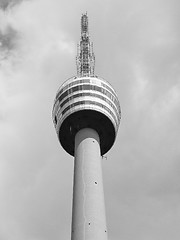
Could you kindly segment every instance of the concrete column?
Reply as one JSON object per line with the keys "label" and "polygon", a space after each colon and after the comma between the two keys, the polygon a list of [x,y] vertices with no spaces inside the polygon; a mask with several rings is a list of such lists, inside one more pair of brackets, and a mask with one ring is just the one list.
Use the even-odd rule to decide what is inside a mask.
{"label": "concrete column", "polygon": [[76,134],[75,141],[75,156],[74,177],[73,198],[72,221],[72,235],[71,240],[107,240],[107,232],[105,212],[104,195],[103,189],[102,170],[101,164],[102,158],[100,152],[100,146],[98,133],[94,129],[86,128],[81,130]]}

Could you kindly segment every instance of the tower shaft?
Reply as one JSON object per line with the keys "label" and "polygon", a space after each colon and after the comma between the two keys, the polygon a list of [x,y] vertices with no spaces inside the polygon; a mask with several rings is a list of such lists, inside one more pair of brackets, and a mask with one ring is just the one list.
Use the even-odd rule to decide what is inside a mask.
{"label": "tower shaft", "polygon": [[102,158],[101,158],[99,137],[98,133],[94,130],[89,128],[84,128],[77,133],[75,137],[75,156],[74,177],[73,200],[72,225],[72,236],[71,240],[107,240],[107,232],[106,223],[105,208],[103,186],[102,173],[101,164]]}

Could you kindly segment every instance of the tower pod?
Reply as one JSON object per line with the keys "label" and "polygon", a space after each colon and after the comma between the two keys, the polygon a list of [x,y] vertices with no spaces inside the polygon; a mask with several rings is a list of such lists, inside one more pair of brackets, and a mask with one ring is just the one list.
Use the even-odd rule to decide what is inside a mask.
{"label": "tower pod", "polygon": [[70,154],[74,156],[74,142],[76,133],[83,128],[91,128],[97,131],[100,137],[100,141],[101,155],[105,154],[112,146],[115,140],[119,125],[120,121],[120,105],[116,94],[113,88],[108,82],[104,80],[94,76],[95,77],[74,77],[67,80],[59,89],[56,95],[53,110],[53,120],[59,140],[63,148]]}

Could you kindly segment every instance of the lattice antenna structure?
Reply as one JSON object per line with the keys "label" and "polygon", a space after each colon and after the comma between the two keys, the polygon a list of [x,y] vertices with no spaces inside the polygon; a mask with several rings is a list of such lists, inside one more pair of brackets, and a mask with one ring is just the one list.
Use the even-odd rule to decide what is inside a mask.
{"label": "lattice antenna structure", "polygon": [[81,37],[79,45],[78,43],[78,48],[76,60],[77,70],[77,76],[80,77],[86,77],[90,76],[92,77],[94,76],[95,60],[95,56],[93,50],[93,43],[90,42],[90,39],[88,29],[88,18],[87,13],[86,13],[82,15],[81,20]]}

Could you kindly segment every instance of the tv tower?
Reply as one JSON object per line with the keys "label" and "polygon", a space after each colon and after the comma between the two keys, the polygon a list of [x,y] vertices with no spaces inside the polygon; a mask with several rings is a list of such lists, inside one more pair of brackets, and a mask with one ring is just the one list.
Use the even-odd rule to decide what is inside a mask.
{"label": "tv tower", "polygon": [[107,231],[103,187],[102,171],[101,164],[103,155],[110,150],[115,140],[117,133],[121,117],[120,106],[117,95],[111,85],[105,80],[94,75],[95,59],[92,43],[90,41],[88,29],[88,18],[87,13],[82,15],[81,20],[81,37],[78,46],[78,52],[76,60],[77,66],[77,76],[71,78],[64,82],[57,92],[54,103],[52,116],[54,125],[61,145],[70,155],[74,156],[74,177],[73,196],[72,219],[72,231],[71,240],[108,240]]}

